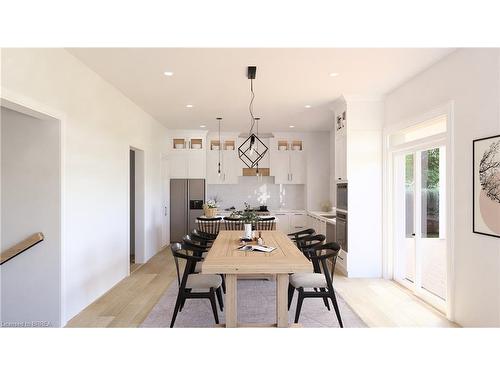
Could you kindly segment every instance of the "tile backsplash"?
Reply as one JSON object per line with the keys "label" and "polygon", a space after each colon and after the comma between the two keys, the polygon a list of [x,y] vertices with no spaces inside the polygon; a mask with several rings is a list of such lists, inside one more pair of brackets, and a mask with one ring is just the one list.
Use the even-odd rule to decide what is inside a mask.
{"label": "tile backsplash", "polygon": [[220,208],[225,209],[233,206],[237,209],[243,209],[245,201],[253,207],[257,207],[261,205],[267,205],[269,210],[282,208],[285,209],[305,209],[305,185],[280,185],[274,183],[274,177],[252,177],[246,176],[238,178],[238,184],[225,185],[213,184],[208,184],[206,198],[211,199],[216,195],[220,203]]}

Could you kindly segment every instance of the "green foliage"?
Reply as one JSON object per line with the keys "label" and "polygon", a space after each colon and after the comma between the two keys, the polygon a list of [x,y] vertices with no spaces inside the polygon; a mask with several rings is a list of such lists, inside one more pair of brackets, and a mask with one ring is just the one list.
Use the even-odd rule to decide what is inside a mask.
{"label": "green foliage", "polygon": [[[422,161],[421,161],[423,173],[422,174],[422,188],[433,189],[439,187],[439,148],[432,149],[422,152]],[[406,168],[405,173],[405,180],[407,185],[411,185],[414,181],[414,160],[413,154],[407,154],[405,160],[405,164]]]}

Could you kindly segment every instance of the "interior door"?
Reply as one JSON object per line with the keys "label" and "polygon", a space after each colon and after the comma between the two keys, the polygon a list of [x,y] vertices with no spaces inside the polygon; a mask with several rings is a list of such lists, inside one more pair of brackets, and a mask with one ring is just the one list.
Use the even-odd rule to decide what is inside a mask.
{"label": "interior door", "polygon": [[394,279],[409,288],[421,297],[441,310],[445,310],[447,270],[446,219],[446,195],[445,146],[441,144],[399,153],[394,156],[394,252]]}

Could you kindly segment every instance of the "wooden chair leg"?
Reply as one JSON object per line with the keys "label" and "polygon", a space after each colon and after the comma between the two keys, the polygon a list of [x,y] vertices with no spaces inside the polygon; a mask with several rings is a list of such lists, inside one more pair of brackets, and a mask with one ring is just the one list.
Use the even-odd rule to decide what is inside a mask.
{"label": "wooden chair leg", "polygon": [[215,292],[214,288],[210,288],[210,300],[214,316],[216,324],[219,324],[216,302]]}
{"label": "wooden chair leg", "polygon": [[304,299],[303,294],[303,288],[299,288],[298,291],[298,298],[296,310],[294,323],[298,323],[301,309],[303,300]]}
{"label": "wooden chair leg", "polygon": [[220,308],[221,311],[223,311],[223,301],[221,289],[220,287],[216,289],[216,294]]}
{"label": "wooden chair leg", "polygon": [[174,310],[170,326],[170,328],[173,328],[176,318],[178,312],[181,304],[182,299],[183,299],[181,294],[179,291],[174,309]]}
{"label": "wooden chair leg", "polygon": [[288,310],[290,310],[291,304],[292,302],[295,289],[292,285],[293,284],[289,284],[288,289]]}
{"label": "wooden chair leg", "polygon": [[343,325],[340,312],[335,294],[335,291],[332,291],[331,297],[334,308],[339,324],[340,327],[343,328]]}

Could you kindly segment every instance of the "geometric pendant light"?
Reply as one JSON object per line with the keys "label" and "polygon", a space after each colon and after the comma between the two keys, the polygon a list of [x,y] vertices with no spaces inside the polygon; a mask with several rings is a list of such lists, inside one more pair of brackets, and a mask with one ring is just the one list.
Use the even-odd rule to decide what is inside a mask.
{"label": "geometric pendant light", "polygon": [[248,137],[241,145],[238,149],[238,156],[248,168],[254,168],[264,156],[268,149],[267,147],[258,137],[253,131],[256,119],[253,114],[253,103],[255,96],[253,89],[253,79],[255,79],[256,73],[256,66],[249,66],[248,69],[247,75],[250,80],[251,100],[249,105],[249,109],[251,120],[250,128]]}

